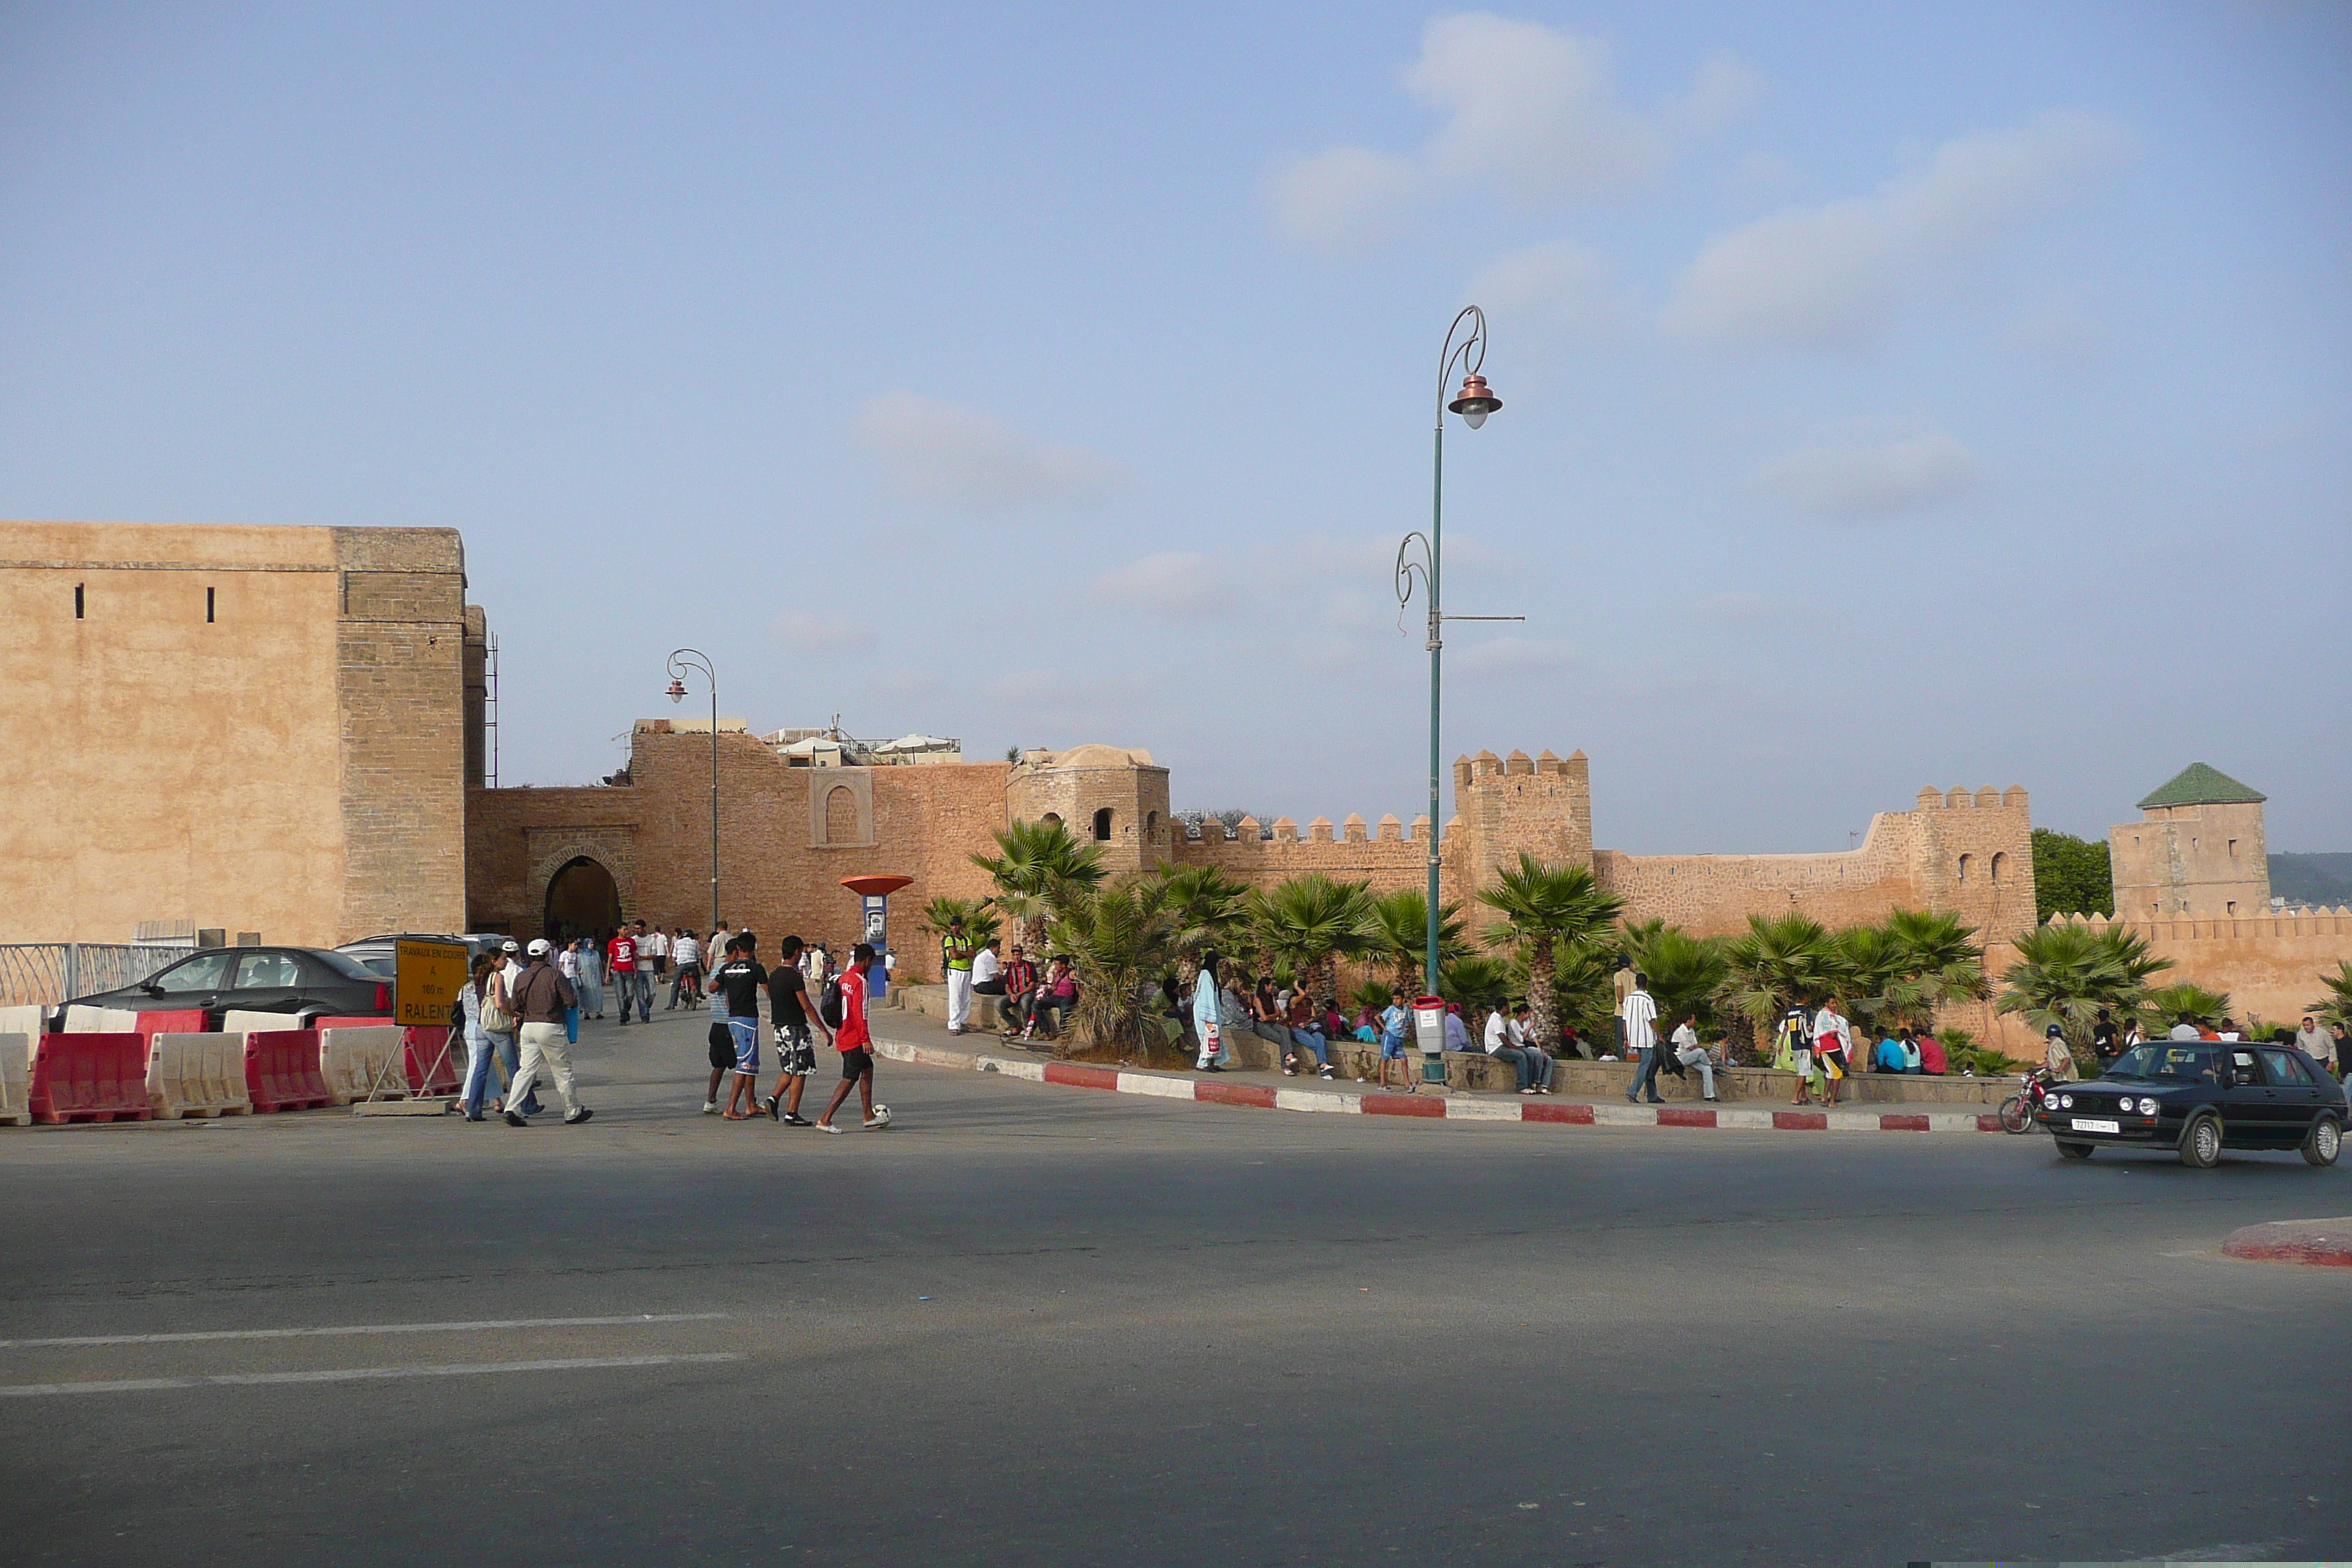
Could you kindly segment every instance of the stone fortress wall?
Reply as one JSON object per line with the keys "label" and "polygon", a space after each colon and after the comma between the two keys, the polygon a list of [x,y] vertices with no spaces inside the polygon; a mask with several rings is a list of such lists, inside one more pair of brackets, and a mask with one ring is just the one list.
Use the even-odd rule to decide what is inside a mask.
{"label": "stone fortress wall", "polygon": [[2189,983],[2230,994],[2231,1015],[2243,1026],[2258,1021],[2263,1029],[2296,1026],[2304,1011],[2325,994],[2318,976],[2352,959],[2352,910],[2341,907],[2291,914],[2281,912],[2219,919],[2136,920],[2121,915],[2113,920],[2099,914],[2055,916],[2052,923],[2072,923],[2100,931],[2121,927],[2146,941],[2154,954],[2175,965],[2154,978],[2157,986]]}

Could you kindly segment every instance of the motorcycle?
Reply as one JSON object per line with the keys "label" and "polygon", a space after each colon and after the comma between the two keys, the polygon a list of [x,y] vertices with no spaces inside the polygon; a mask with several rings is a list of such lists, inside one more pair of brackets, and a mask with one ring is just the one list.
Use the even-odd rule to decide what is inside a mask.
{"label": "motorcycle", "polygon": [[2046,1101],[2050,1087],[2056,1079],[2047,1067],[2036,1067],[2026,1077],[2021,1092],[2004,1100],[1999,1110],[1999,1117],[2004,1131],[2011,1134],[2023,1134],[2033,1127],[2035,1114]]}

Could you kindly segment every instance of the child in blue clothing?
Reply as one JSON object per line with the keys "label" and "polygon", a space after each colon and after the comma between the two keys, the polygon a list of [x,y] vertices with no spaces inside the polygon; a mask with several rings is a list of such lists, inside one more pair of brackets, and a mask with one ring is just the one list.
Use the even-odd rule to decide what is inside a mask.
{"label": "child in blue clothing", "polygon": [[1407,1061],[1405,1044],[1411,1018],[1402,992],[1391,992],[1391,1005],[1381,1015],[1381,1034],[1380,1086],[1384,1089],[1388,1086],[1387,1073],[1389,1063],[1393,1060],[1400,1065],[1400,1088],[1412,1089],[1412,1072]]}

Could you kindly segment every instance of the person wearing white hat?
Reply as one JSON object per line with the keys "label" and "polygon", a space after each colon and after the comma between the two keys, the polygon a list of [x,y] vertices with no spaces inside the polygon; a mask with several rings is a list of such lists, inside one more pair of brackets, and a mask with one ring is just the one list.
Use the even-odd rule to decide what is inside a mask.
{"label": "person wearing white hat", "polygon": [[550,942],[537,938],[528,946],[529,963],[511,989],[515,1010],[520,1023],[520,1063],[508,1096],[504,1120],[514,1128],[530,1124],[516,1107],[530,1104],[529,1096],[543,1061],[551,1068],[557,1092],[564,1107],[566,1126],[586,1122],[593,1113],[578,1102],[566,1038],[565,1012],[578,1005],[571,984],[549,960]]}

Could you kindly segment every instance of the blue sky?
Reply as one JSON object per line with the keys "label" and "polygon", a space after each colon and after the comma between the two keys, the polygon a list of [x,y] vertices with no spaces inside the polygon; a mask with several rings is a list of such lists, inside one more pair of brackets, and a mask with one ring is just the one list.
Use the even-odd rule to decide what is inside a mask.
{"label": "blue sky", "polygon": [[1588,751],[1600,842],[1636,852],[1831,848],[1923,784],[2026,784],[2040,824],[2096,834],[2187,761],[2204,759],[2268,792],[2274,849],[2350,847],[2352,246],[2352,18],[2323,5],[1538,5],[1488,13],[1357,5],[1133,8],[0,6],[0,517],[457,526],[502,647],[504,782],[585,783],[614,765],[630,720],[659,712],[671,647],[709,649],[727,711],[763,730],[841,717],[855,733],[954,733],[975,753],[1100,740],[1153,749],[1183,805],[1410,817],[1423,792],[1425,663],[1388,583],[1397,537],[1427,522],[1430,403],[1446,321],[1472,299],[1491,317],[1495,419],[1448,435],[1448,607],[1529,617],[1451,634],[1446,751]]}

